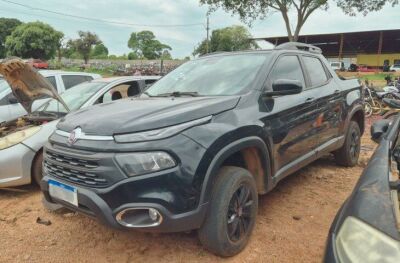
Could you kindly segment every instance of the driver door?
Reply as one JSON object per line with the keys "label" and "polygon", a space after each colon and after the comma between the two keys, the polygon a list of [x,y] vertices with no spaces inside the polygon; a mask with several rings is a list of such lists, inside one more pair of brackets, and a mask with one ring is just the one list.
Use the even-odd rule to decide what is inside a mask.
{"label": "driver door", "polygon": [[297,80],[303,83],[303,91],[299,94],[274,97],[272,110],[263,121],[265,124],[265,129],[269,129],[273,139],[273,147],[276,170],[289,166],[306,159],[312,159],[315,155],[314,149],[318,146],[318,132],[315,123],[318,117],[320,111],[316,103],[316,98],[318,98],[318,91],[314,89],[307,89],[306,81],[303,67],[297,55],[285,55],[279,57],[275,63],[271,72],[268,78],[269,88],[272,88],[272,83],[279,79]]}

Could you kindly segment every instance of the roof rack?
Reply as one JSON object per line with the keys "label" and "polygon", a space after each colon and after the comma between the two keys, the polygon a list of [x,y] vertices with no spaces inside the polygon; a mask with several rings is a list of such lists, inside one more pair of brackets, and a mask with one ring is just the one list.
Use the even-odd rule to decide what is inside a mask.
{"label": "roof rack", "polygon": [[322,54],[322,49],[313,45],[297,42],[288,42],[279,45],[274,48],[274,49],[279,50],[298,50],[307,51],[313,53]]}

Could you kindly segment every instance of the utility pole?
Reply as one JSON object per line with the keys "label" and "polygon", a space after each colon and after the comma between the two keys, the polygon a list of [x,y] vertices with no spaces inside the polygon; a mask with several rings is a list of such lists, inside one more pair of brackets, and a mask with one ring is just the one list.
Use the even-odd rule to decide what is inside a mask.
{"label": "utility pole", "polygon": [[207,24],[206,26],[207,36],[206,40],[207,38],[206,43],[206,53],[209,53],[209,29],[210,31],[209,22],[209,14],[207,14]]}

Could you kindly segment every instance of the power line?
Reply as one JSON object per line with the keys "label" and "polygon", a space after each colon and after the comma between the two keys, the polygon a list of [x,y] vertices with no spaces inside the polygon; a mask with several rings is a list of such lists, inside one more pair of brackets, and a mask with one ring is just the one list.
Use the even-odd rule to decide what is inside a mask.
{"label": "power line", "polygon": [[94,18],[75,15],[44,9],[31,6],[11,1],[7,0],[0,0],[0,1],[24,7],[33,10],[41,11],[45,12],[59,15],[69,17],[81,19],[89,21],[99,22],[103,23],[114,24],[130,26],[151,27],[162,27],[166,28],[171,27],[184,27],[201,26],[199,25],[204,26],[203,23],[181,24],[145,24],[128,23],[113,21]]}

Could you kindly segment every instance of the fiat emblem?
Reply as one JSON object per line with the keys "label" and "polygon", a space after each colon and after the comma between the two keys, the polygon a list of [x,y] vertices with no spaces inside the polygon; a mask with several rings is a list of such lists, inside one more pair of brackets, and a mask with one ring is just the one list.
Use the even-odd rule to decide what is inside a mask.
{"label": "fiat emblem", "polygon": [[81,137],[82,133],[82,131],[80,127],[79,127],[75,129],[70,133],[70,134],[67,141],[69,145],[71,145],[75,144],[77,140]]}

